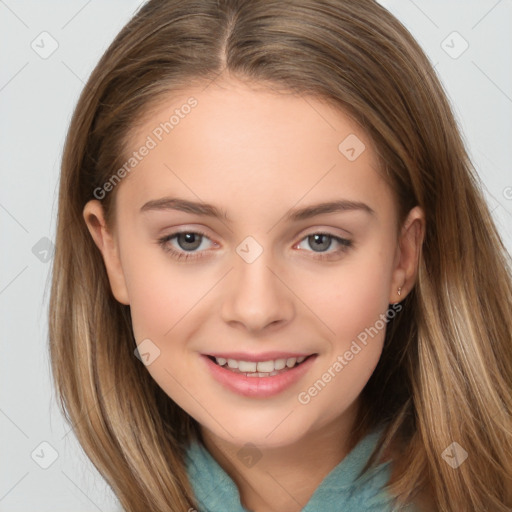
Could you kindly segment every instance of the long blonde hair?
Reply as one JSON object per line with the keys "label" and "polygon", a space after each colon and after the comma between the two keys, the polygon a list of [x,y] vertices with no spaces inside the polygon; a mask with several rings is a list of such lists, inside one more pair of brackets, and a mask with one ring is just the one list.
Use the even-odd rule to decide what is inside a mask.
{"label": "long blonde hair", "polygon": [[[388,326],[382,358],[362,394],[363,403],[354,438],[381,424],[387,426],[369,464],[387,447],[400,446],[400,457],[395,458],[389,488],[399,505],[413,500],[418,491],[427,489],[439,511],[512,510],[512,284],[510,258],[493,223],[445,93],[427,57],[403,25],[374,0],[150,0],[134,16],[108,48],[86,83],[70,124],[63,154],[49,316],[51,368],[61,407],[84,450],[129,512],[185,511],[196,504],[184,466],[184,451],[189,440],[200,433],[198,424],[163,392],[134,354],[135,345],[129,307],[117,302],[111,292],[102,257],[87,229],[82,214],[83,206],[126,160],[127,142],[137,123],[168,93],[198,83],[208,83],[224,71],[248,80],[325,99],[360,123],[373,142],[385,175],[396,198],[400,222],[414,205],[422,206],[427,219],[417,284],[402,303],[403,311]],[[454,470],[441,455],[454,440],[468,452],[468,459]],[[113,223],[115,189],[102,200],[108,223]]]}

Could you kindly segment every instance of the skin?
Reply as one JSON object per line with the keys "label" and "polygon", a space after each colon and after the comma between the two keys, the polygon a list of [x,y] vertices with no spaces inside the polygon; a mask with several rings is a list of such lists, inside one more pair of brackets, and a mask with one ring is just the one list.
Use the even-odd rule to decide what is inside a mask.
{"label": "skin", "polygon": [[[380,358],[385,333],[383,328],[307,405],[298,402],[298,393],[306,391],[350,346],[352,341],[389,309],[389,304],[403,299],[414,285],[425,223],[422,209],[415,207],[398,230],[396,205],[392,192],[380,176],[375,152],[367,135],[342,112],[316,98],[282,94],[227,77],[203,90],[196,88],[169,97],[131,137],[134,150],[140,147],[156,127],[193,94],[199,103],[137,166],[117,187],[115,226],[106,227],[100,202],[92,199],[82,211],[88,228],[102,254],[114,296],[119,302],[130,305],[136,343],[148,338],[160,349],[160,355],[146,368],[166,393],[201,424],[206,447],[239,487],[242,504],[253,511],[300,511],[323,479],[352,448],[347,442],[359,403],[358,398]],[[263,352],[272,350],[319,354],[312,367],[300,381],[276,396],[262,399],[239,396],[223,387],[207,373],[199,354],[223,351]],[[145,202],[167,196],[207,202],[226,210],[229,221],[173,210],[139,212]],[[294,223],[282,219],[291,209],[337,199],[360,201],[373,208],[373,214],[358,210],[324,214]],[[178,262],[156,242],[159,238],[180,230],[194,233],[199,229],[207,235],[188,252],[203,253],[201,258]],[[350,162],[337,146],[350,134],[355,134],[367,147],[356,160]],[[248,235],[254,238],[264,251],[252,264],[243,260],[235,250]],[[247,442],[255,444],[262,458],[252,467],[246,467],[236,454]],[[324,231],[354,242],[345,252],[335,239],[321,247],[307,236]],[[176,238],[166,243],[179,252],[187,252],[187,246]],[[323,261],[317,257],[330,252],[331,260]]]}

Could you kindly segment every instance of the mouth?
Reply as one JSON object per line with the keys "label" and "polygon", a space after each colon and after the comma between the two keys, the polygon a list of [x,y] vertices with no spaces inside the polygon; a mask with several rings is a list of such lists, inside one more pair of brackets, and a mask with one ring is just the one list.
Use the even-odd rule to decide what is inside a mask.
{"label": "mouth", "polygon": [[318,354],[312,354],[289,357],[282,357],[274,359],[251,361],[226,357],[207,355],[210,360],[218,366],[235,374],[240,374],[249,377],[273,377],[287,372],[302,365],[309,359]]}
{"label": "mouth", "polygon": [[296,354],[281,352],[269,352],[257,355],[244,353],[201,354],[201,359],[205,364],[210,376],[227,390],[236,394],[255,399],[268,399],[296,386],[309,372],[319,354]]}

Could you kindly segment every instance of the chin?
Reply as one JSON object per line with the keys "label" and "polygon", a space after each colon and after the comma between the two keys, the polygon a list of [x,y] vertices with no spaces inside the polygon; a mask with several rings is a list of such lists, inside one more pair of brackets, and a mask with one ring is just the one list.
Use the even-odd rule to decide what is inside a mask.
{"label": "chin", "polygon": [[307,434],[308,430],[305,426],[301,426],[297,424],[297,419],[291,420],[293,414],[290,414],[290,418],[286,420],[286,413],[277,418],[267,419],[266,421],[258,422],[254,422],[249,418],[239,424],[235,422],[227,422],[230,426],[228,433],[216,425],[213,431],[216,435],[228,443],[240,446],[244,446],[248,444],[252,444],[261,449],[270,449],[281,448],[292,445],[299,442]]}

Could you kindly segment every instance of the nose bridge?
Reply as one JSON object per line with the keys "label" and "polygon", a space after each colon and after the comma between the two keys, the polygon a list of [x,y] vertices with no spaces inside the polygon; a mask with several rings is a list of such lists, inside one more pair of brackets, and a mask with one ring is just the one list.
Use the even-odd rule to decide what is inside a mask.
{"label": "nose bridge", "polygon": [[242,323],[247,329],[256,331],[264,328],[268,325],[285,321],[290,319],[293,313],[293,306],[289,290],[280,280],[277,274],[270,249],[264,249],[253,237],[247,237],[236,249],[237,254],[235,259],[234,268],[229,277],[232,281],[225,294],[222,311],[224,321]]}

